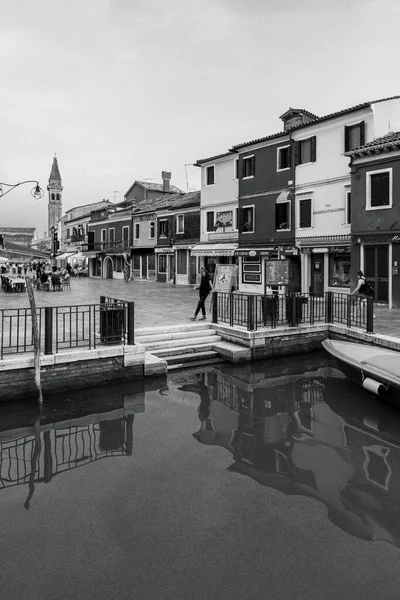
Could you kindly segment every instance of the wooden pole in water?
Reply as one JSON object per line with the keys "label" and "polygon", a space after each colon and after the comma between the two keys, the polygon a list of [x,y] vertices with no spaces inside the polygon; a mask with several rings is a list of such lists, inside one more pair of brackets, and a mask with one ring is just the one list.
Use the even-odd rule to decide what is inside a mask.
{"label": "wooden pole in water", "polygon": [[35,298],[33,289],[32,280],[30,277],[26,277],[26,285],[28,296],[31,312],[34,352],[34,361],[35,383],[38,393],[38,403],[40,406],[43,402],[43,397],[41,385],[40,360],[40,343]]}

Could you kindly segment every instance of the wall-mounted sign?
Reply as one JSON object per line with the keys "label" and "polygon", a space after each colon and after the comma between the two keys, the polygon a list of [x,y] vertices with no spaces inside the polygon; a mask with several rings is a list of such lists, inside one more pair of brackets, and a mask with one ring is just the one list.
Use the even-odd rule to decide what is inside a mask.
{"label": "wall-mounted sign", "polygon": [[216,268],[213,281],[213,290],[217,291],[226,292],[230,292],[233,288],[237,289],[238,269],[238,265],[224,265],[218,264]]}
{"label": "wall-mounted sign", "polygon": [[210,241],[223,240],[228,240],[226,239],[233,240],[237,240],[238,238],[238,233],[236,232],[217,232],[215,233],[209,233],[208,236],[208,240]]}
{"label": "wall-mounted sign", "polygon": [[329,252],[329,248],[313,248],[312,251],[312,253],[320,253],[325,254]]}
{"label": "wall-mounted sign", "polygon": [[216,213],[215,223],[214,228],[225,227],[230,227],[232,226],[233,218],[233,212],[231,211],[221,211]]}

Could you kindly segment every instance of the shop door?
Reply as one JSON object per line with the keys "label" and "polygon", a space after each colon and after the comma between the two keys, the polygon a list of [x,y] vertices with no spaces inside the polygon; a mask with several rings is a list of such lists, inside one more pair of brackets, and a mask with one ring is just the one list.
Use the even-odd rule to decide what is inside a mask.
{"label": "shop door", "polygon": [[324,293],[324,254],[311,254],[311,290],[314,295],[322,296]]}
{"label": "shop door", "polygon": [[169,281],[174,282],[175,282],[175,256],[176,255],[172,254],[170,255],[169,256]]}
{"label": "shop door", "polygon": [[374,299],[377,302],[388,303],[388,276],[389,272],[388,257],[388,245],[379,245],[377,246],[364,246],[364,273],[369,282],[375,290]]}
{"label": "shop door", "polygon": [[197,277],[196,268],[196,256],[190,256],[189,259],[189,284],[196,284],[196,275]]}
{"label": "shop door", "polygon": [[147,255],[142,255],[141,258],[141,277],[142,279],[146,279],[148,278],[147,261]]}

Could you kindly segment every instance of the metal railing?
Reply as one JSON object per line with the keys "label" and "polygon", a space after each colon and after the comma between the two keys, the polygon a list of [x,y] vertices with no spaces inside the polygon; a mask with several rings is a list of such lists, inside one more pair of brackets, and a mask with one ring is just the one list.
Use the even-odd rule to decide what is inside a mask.
{"label": "metal railing", "polygon": [[[100,297],[100,304],[92,304],[69,306],[41,307],[37,309],[38,330],[40,343],[40,351],[47,355],[74,348],[94,349],[100,345],[110,345],[115,344],[134,345],[134,303],[110,298]],[[0,309],[0,359],[7,355],[34,352],[31,308],[22,309]]]}
{"label": "metal railing", "polygon": [[221,292],[213,292],[212,303],[212,323],[225,323],[233,327],[243,327],[250,331],[254,331],[261,327],[269,327],[273,329],[277,327],[297,327],[301,324],[328,323],[341,323],[349,327],[356,327],[364,329],[369,333],[373,333],[373,299],[327,291],[324,295],[308,294],[284,294],[263,295]]}

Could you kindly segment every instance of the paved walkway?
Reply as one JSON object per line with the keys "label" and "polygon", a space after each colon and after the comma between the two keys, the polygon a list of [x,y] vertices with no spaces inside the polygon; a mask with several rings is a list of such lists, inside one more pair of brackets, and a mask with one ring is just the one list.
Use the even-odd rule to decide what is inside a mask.
{"label": "paved walkway", "polygon": [[[35,292],[37,307],[99,303],[101,295],[135,302],[135,316],[136,326],[140,328],[182,324],[189,321],[194,312],[198,299],[198,290],[194,290],[192,286],[180,286],[155,282],[141,281],[132,281],[126,284],[123,280],[84,278],[71,278],[71,290],[66,290],[62,292],[49,292],[39,291]],[[394,309],[390,310],[383,306],[377,305],[374,310],[376,317],[374,321],[374,332],[400,338],[400,309]],[[0,291],[0,308],[21,308],[29,306],[27,294],[23,293],[10,294]],[[206,304],[208,314],[210,318],[209,299]]]}

